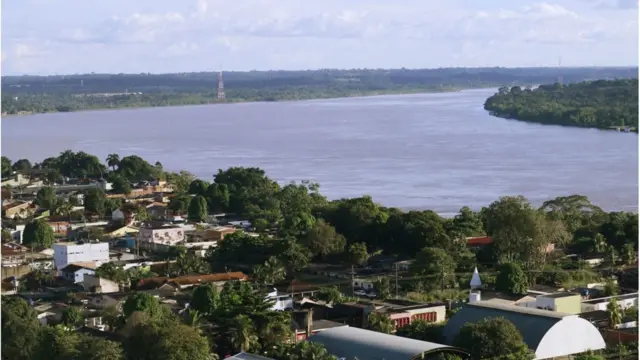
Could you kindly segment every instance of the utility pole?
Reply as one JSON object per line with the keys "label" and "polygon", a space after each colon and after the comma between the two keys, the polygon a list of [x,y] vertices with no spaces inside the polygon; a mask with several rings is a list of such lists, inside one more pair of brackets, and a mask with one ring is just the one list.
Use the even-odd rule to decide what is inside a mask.
{"label": "utility pole", "polygon": [[395,297],[397,300],[398,296],[398,265],[399,264],[395,263]]}
{"label": "utility pole", "polygon": [[352,297],[355,297],[354,279],[354,267],[352,264],[351,269],[351,281]]}

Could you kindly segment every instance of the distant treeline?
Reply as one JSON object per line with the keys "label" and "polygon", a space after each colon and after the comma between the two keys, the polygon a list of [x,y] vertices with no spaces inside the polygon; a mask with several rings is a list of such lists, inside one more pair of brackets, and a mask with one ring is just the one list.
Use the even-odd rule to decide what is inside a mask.
{"label": "distant treeline", "polygon": [[627,126],[637,130],[638,124],[638,79],[623,79],[619,80],[604,80],[576,83],[563,86],[557,83],[552,85],[543,85],[533,90],[516,86],[509,88],[503,87],[486,101],[484,107],[494,115],[502,117],[537,123],[605,129],[615,127]]}
{"label": "distant treeline", "polygon": [[[379,69],[375,70],[357,69],[345,70],[273,71],[227,72],[223,74],[227,100],[231,102],[254,101],[271,101],[342,97],[379,94],[446,91],[485,87],[549,83],[555,81],[559,71],[554,68],[444,68],[413,70],[404,69],[390,70]],[[195,73],[155,74],[94,74],[55,76],[2,76],[2,112],[12,114],[24,112],[30,113],[110,108],[202,104],[214,102],[216,97],[218,73]],[[561,71],[566,82],[576,82],[592,79],[625,78],[637,76],[637,68],[566,68]]]}

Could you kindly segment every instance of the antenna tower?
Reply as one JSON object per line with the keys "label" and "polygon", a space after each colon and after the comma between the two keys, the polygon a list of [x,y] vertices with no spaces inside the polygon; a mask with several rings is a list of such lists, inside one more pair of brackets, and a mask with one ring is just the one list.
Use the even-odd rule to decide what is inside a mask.
{"label": "antenna tower", "polygon": [[224,89],[222,73],[222,70],[220,70],[218,79],[218,83],[217,98],[218,102],[225,102],[226,100]]}
{"label": "antenna tower", "polygon": [[558,70],[557,68],[558,74],[557,81],[562,87],[563,83],[563,77],[561,73],[561,61],[562,61],[561,57],[559,57],[558,62]]}

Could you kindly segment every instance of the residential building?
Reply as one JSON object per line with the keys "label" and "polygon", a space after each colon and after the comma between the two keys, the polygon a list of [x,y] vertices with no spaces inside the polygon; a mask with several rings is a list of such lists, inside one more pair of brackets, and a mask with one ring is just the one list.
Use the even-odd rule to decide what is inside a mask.
{"label": "residential building", "polygon": [[29,249],[21,245],[14,243],[3,243],[1,252],[2,258],[2,267],[15,267],[25,263]]}
{"label": "residential building", "polygon": [[147,246],[152,248],[156,245],[164,245],[173,246],[185,240],[185,236],[183,228],[174,226],[157,225],[159,226],[148,226],[139,228],[138,236],[138,240],[141,246]]}
{"label": "residential building", "polygon": [[8,204],[3,205],[2,209],[5,217],[11,219],[18,217],[23,218],[27,216],[23,216],[32,205],[32,201],[14,201]]}
{"label": "residential building", "polygon": [[328,329],[340,327],[347,327],[349,325],[324,319],[314,319],[315,315],[313,309],[304,309],[302,310],[296,310],[292,311],[292,321],[295,332],[296,342],[302,341],[314,334]]}
{"label": "residential building", "polygon": [[85,274],[82,283],[82,285],[85,291],[95,293],[112,293],[120,291],[120,288],[117,282],[95,276],[95,274]]}
{"label": "residential building", "polygon": [[266,296],[267,300],[274,301],[272,308],[273,311],[284,311],[288,309],[293,309],[294,306],[293,299],[290,294],[280,293],[274,287],[273,291],[269,292]]}
{"label": "residential building", "polygon": [[164,286],[169,291],[171,290],[176,291],[202,284],[213,284],[221,288],[227,281],[244,281],[248,279],[248,276],[241,272],[227,272],[229,273],[208,274],[198,275],[182,276],[174,278],[160,277],[146,278],[139,281],[135,288],[138,290],[147,290],[158,289]]}
{"label": "residential building", "polygon": [[208,228],[205,232],[205,238],[206,238],[211,241],[222,241],[226,235],[228,235],[234,233],[238,231],[239,230],[233,227],[223,226],[219,226],[209,229]]}
{"label": "residential building", "polygon": [[167,205],[166,203],[158,202],[153,202],[145,207],[148,215],[153,218],[164,218],[167,214]]}
{"label": "residential building", "polygon": [[562,313],[571,314],[578,314],[582,312],[581,305],[581,295],[577,293],[567,292],[556,292],[556,293],[541,295],[537,296],[533,301],[518,301],[518,306],[530,308],[535,308],[545,310],[549,310]]}
{"label": "residential building", "polygon": [[69,221],[57,221],[59,220],[53,221],[50,220],[46,222],[52,227],[50,228],[52,228],[55,235],[60,236],[67,236],[68,233],[71,228],[71,222]]}
{"label": "residential building", "polygon": [[521,334],[525,343],[535,354],[535,359],[546,359],[571,356],[569,355],[603,349],[606,345],[602,336],[596,327],[588,321],[574,314],[568,314],[545,310],[529,308],[519,306],[498,304],[485,301],[479,301],[468,303],[449,319],[443,331],[443,336],[447,344],[451,344],[464,325],[468,323],[480,321],[484,319],[502,317],[514,324]]}
{"label": "residential building", "polygon": [[581,312],[586,312],[600,310],[607,310],[607,307],[611,299],[614,299],[618,306],[624,309],[631,307],[638,307],[638,300],[639,292],[634,293],[591,299],[582,301],[581,306]]}
{"label": "residential building", "polygon": [[368,325],[367,320],[370,313],[374,312],[386,314],[394,321],[396,328],[398,328],[409,324],[415,320],[424,320],[430,322],[438,323],[446,320],[446,306],[442,303],[420,303],[406,300],[388,299],[382,302],[374,301],[362,300],[350,303],[336,304],[330,309],[326,311],[328,320],[346,323],[352,326],[365,328]]}
{"label": "residential building", "polygon": [[130,224],[134,220],[135,214],[131,211],[124,209],[120,208],[113,210],[113,211],[111,215],[112,221],[122,221],[126,224]]}
{"label": "residential building", "polygon": [[[468,237],[465,239],[467,243],[467,247],[474,249],[480,249],[484,247],[493,243],[492,237],[488,236],[479,236],[477,237]],[[555,249],[555,244],[548,244],[541,248],[546,254],[553,252]]]}
{"label": "residential building", "polygon": [[53,245],[54,255],[54,263],[61,276],[60,270],[72,263],[79,263],[94,262],[98,266],[109,261],[109,244],[105,242],[84,242],[80,241],[76,242],[57,243]]}
{"label": "residential building", "polygon": [[64,267],[60,272],[62,277],[66,278],[66,279],[75,283],[83,283],[85,275],[95,275],[95,271],[96,267],[94,263],[73,263]]}
{"label": "residential building", "polygon": [[455,355],[464,359],[470,359],[470,354],[462,349],[450,346],[402,337],[351,327],[336,327],[319,332],[309,337],[307,341],[323,345],[330,354],[340,359],[389,359],[400,360],[423,359],[436,359],[448,354]]}
{"label": "residential building", "polygon": [[352,284],[353,282],[353,287],[357,289],[372,290],[375,288],[375,283],[373,280],[363,279],[359,279],[355,278],[357,279],[353,279]]}
{"label": "residential building", "polygon": [[414,261],[415,260],[405,260],[403,261],[399,261],[394,264],[395,266],[395,270],[402,272],[407,271],[408,271],[410,266]]}
{"label": "residential building", "polygon": [[19,244],[22,244],[23,240],[23,236],[24,230],[26,225],[23,224],[19,224],[15,226],[15,229],[11,230],[10,231],[13,241]]}

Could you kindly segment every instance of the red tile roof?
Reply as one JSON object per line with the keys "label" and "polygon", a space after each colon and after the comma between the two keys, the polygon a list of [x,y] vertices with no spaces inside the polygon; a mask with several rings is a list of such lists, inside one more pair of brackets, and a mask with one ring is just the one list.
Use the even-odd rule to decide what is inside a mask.
{"label": "red tile roof", "polygon": [[466,238],[468,247],[469,246],[480,246],[492,244],[492,238],[488,236],[483,236],[485,237],[470,237]]}

